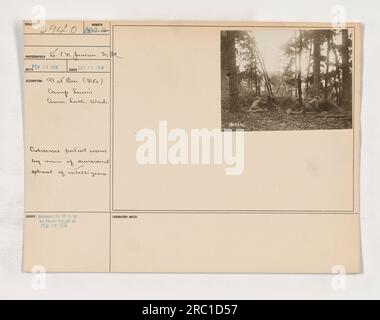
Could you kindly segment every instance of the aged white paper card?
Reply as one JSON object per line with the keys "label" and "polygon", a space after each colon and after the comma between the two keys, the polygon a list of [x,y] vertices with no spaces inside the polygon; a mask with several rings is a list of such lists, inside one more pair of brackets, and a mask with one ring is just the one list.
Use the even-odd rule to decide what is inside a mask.
{"label": "aged white paper card", "polygon": [[322,23],[175,22],[82,21],[47,21],[38,25],[24,20],[25,210],[24,271],[31,271],[37,266],[49,272],[225,272],[330,273],[339,268],[349,273],[361,272],[359,207],[360,59],[361,25],[353,23],[338,27]]}

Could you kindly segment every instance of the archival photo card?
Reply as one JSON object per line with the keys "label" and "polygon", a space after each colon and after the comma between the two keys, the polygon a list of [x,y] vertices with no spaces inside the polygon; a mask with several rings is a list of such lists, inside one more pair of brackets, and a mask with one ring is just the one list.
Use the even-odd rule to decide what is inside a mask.
{"label": "archival photo card", "polygon": [[343,267],[345,273],[361,272],[360,221],[360,89],[361,25],[353,22],[341,28],[325,23],[122,21],[52,21],[37,27],[30,21],[24,21],[24,71],[25,191],[24,270],[28,272],[120,272],[303,273],[335,273]]}
{"label": "archival photo card", "polygon": [[279,130],[305,130],[352,129],[353,69],[353,54],[354,28],[299,29],[295,28],[254,28],[250,30],[240,30],[221,31],[221,95],[222,129],[242,129],[246,131]]}

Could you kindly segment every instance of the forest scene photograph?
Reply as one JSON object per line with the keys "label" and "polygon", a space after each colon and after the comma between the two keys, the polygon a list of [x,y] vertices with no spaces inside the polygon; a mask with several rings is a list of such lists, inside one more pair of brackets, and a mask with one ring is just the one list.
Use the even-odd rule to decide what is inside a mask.
{"label": "forest scene photograph", "polygon": [[275,130],[307,130],[348,129],[352,128],[352,106],[353,52],[352,48],[353,34],[351,29],[265,29],[247,31],[237,31],[233,30],[221,32],[221,95],[222,129],[254,131]]}

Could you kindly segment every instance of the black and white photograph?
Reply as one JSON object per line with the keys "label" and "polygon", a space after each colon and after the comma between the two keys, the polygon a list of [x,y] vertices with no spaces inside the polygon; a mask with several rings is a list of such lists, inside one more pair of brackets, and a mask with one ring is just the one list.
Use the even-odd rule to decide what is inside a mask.
{"label": "black and white photograph", "polygon": [[333,29],[264,28],[241,31],[233,30],[221,32],[221,95],[222,129],[241,129],[248,131],[303,130],[352,129],[353,75],[353,56],[352,52],[353,30],[349,28]]}

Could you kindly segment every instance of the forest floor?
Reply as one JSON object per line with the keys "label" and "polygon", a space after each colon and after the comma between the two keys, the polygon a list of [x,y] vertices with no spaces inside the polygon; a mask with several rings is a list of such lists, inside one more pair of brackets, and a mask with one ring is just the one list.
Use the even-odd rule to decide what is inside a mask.
{"label": "forest floor", "polygon": [[282,107],[278,110],[271,110],[264,108],[257,112],[251,110],[247,110],[236,113],[231,113],[225,110],[222,111],[222,129],[243,129],[246,131],[269,131],[302,130],[315,130],[338,129],[352,129],[352,117],[351,113],[344,112],[340,109],[334,108],[329,111],[308,113],[290,114],[286,111],[291,109]]}
{"label": "forest floor", "polygon": [[223,112],[222,117],[222,129],[233,129],[240,128],[246,131],[264,131],[287,130],[315,130],[338,129],[347,129],[352,128],[352,117],[342,118],[328,118],[323,115],[310,115],[306,114],[294,115],[287,115],[286,113],[276,112],[269,112],[264,115],[264,114],[235,113]]}

